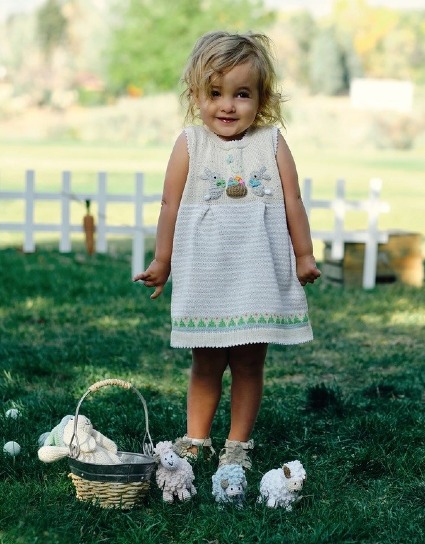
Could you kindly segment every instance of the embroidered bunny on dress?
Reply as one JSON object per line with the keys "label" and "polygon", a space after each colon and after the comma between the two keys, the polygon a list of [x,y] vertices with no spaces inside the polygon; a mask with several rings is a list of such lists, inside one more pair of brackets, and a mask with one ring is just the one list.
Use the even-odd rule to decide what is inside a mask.
{"label": "embroidered bunny on dress", "polygon": [[222,176],[218,172],[212,171],[208,168],[205,168],[205,172],[201,179],[206,181],[209,183],[208,192],[204,196],[205,201],[211,200],[215,200],[221,197],[226,187],[226,183]]}
{"label": "embroidered bunny on dress", "polygon": [[261,197],[265,195],[271,195],[272,191],[268,188],[266,188],[262,182],[262,180],[268,181],[271,180],[270,175],[266,174],[266,169],[268,169],[264,166],[257,170],[253,171],[250,175],[249,184],[254,194]]}

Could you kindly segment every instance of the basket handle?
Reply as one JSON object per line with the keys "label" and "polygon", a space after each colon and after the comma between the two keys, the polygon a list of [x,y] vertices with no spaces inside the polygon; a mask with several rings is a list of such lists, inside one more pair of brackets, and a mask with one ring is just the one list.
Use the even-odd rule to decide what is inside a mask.
{"label": "basket handle", "polygon": [[[153,456],[154,448],[151,436],[149,430],[149,421],[146,401],[139,391],[129,382],[119,379],[106,379],[97,382],[91,385],[81,398],[78,403],[75,414],[74,423],[73,435],[72,435],[69,447],[70,451],[70,457],[77,459],[80,453],[80,447],[77,434],[77,428],[79,411],[82,403],[89,394],[95,392],[104,387],[112,385],[121,387],[125,389],[131,389],[138,397],[142,403],[144,411],[145,421],[145,434],[143,440],[143,453],[149,456]],[[75,439],[75,443],[73,444],[74,439]]]}

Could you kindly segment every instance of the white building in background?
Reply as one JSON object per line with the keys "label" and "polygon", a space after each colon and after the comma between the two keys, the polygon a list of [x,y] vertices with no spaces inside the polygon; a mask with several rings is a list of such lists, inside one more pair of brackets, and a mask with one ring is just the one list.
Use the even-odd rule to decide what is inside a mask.
{"label": "white building in background", "polygon": [[399,80],[385,79],[358,78],[351,80],[350,91],[350,101],[353,108],[358,109],[376,111],[388,110],[403,113],[411,113],[413,108],[414,86],[412,82]]}

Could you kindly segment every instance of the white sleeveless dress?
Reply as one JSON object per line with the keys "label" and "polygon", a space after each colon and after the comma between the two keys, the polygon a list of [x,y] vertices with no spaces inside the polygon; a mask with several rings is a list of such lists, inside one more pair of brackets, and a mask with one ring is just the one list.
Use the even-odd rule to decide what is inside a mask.
{"label": "white sleeveless dress", "polygon": [[305,293],[296,276],[295,257],[287,226],[282,187],[276,161],[278,129],[274,127],[251,128],[241,140],[224,141],[204,126],[194,126],[186,128],[189,157],[189,171],[177,218],[173,246],[172,263],[171,346],[184,348],[205,347],[225,347],[254,343],[298,344],[313,340]]}

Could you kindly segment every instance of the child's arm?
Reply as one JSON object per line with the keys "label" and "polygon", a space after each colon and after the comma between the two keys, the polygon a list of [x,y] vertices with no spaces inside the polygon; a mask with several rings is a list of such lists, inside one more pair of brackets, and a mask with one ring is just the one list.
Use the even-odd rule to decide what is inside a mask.
{"label": "child's arm", "polygon": [[178,211],[188,172],[189,164],[189,160],[186,137],[183,132],[177,139],[170,157],[165,176],[161,209],[157,226],[155,258],[144,272],[137,275],[132,280],[137,281],[142,280],[145,286],[150,287],[155,287],[155,291],[151,296],[152,299],[157,298],[162,292],[164,286],[169,276],[171,267],[171,258],[175,225]]}
{"label": "child's arm", "polygon": [[277,155],[277,163],[281,179],[284,195],[286,213],[289,232],[294,250],[296,261],[297,276],[300,282],[303,286],[307,283],[313,283],[320,275],[313,253],[313,249],[309,225],[307,215],[302,201],[297,172],[294,160],[286,142],[279,132]]}

